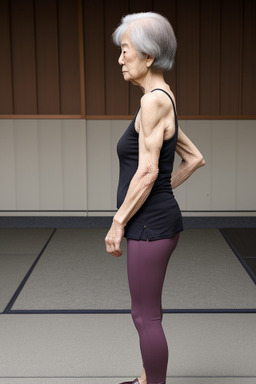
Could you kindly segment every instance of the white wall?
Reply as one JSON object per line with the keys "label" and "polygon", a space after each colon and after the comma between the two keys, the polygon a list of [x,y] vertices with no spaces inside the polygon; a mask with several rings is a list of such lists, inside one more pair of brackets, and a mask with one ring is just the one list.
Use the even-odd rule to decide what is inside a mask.
{"label": "white wall", "polygon": [[[94,215],[112,215],[115,209],[118,174],[118,164],[116,152],[116,143],[130,121],[120,120],[0,120],[0,178],[1,182],[0,197],[0,215]],[[256,211],[256,179],[255,175],[256,157],[255,145],[256,141],[256,120],[193,120],[189,121],[181,120],[180,126],[202,152],[206,160],[206,166],[198,170],[186,183],[175,190],[176,197],[183,211],[210,211],[210,214],[217,214],[217,211],[235,211],[238,215],[242,211]],[[179,160],[177,155],[176,166]]]}
{"label": "white wall", "polygon": [[41,210],[45,211],[54,210],[87,210],[86,185],[86,138],[85,121],[81,120],[0,120],[0,178],[1,182],[0,205],[0,210],[27,211],[31,210],[36,211]]}

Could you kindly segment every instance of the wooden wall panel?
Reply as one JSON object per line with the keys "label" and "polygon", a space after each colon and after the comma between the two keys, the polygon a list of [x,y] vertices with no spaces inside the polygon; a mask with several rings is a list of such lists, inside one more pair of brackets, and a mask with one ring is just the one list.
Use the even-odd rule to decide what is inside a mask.
{"label": "wooden wall panel", "polygon": [[244,3],[243,42],[243,51],[242,92],[242,115],[251,115],[255,114],[256,110],[256,97],[255,93],[256,89],[256,27],[256,0],[245,0]]}
{"label": "wooden wall panel", "polygon": [[38,114],[60,114],[59,74],[58,45],[58,30],[57,9],[57,5],[56,1],[50,0],[35,0],[35,16],[36,38],[36,54],[37,76],[38,109]]}
{"label": "wooden wall panel", "polygon": [[0,110],[0,114],[13,114],[12,88],[12,77],[11,54],[10,33],[9,10],[9,4],[8,0],[4,0],[0,2],[0,57]]}
{"label": "wooden wall panel", "polygon": [[[104,33],[104,4],[103,0],[98,1],[84,1],[84,34],[85,56],[85,88],[87,97],[86,98],[86,110],[88,115],[105,115],[105,84],[104,57],[105,49],[104,44],[105,40]],[[93,15],[97,15],[97,17],[93,17]]]}
{"label": "wooden wall panel", "polygon": [[221,5],[222,5],[221,14],[221,57],[220,80],[220,114],[225,115],[237,115],[241,114],[241,56],[242,52],[241,48],[242,14],[242,4],[241,0],[222,0]]}
{"label": "wooden wall panel", "polygon": [[58,2],[59,28],[59,49],[60,71],[60,89],[61,111],[62,114],[80,114],[81,109],[80,100],[80,71],[79,54],[78,31],[78,5],[77,1],[69,0],[63,0]]}
{"label": "wooden wall panel", "polygon": [[179,0],[177,3],[177,34],[178,46],[176,63],[177,65],[177,90],[176,95],[178,100],[177,107],[178,113],[182,115],[198,115],[199,81],[199,0]]}
{"label": "wooden wall panel", "polygon": [[35,41],[34,18],[34,13],[33,0],[11,0],[11,24],[13,71],[14,95],[14,114],[37,114],[37,102],[36,79]]}
{"label": "wooden wall panel", "polygon": [[124,81],[117,61],[121,50],[113,45],[111,36],[123,15],[133,12],[148,11],[152,10],[164,15],[171,21],[178,40],[176,63],[174,69],[165,76],[177,99],[177,110],[181,118],[228,118],[256,118],[256,100],[254,96],[256,85],[256,2],[252,0],[211,0],[207,1],[193,0],[127,0],[119,3],[114,0],[2,0],[0,6],[0,47],[1,51],[0,66],[0,113],[4,119],[13,116],[35,117],[44,117],[55,116],[83,118],[107,118],[121,116],[125,119],[134,114],[138,107],[142,92],[138,87]]}
{"label": "wooden wall panel", "polygon": [[128,13],[128,4],[125,2],[117,2],[114,0],[107,0],[105,8],[105,78],[106,90],[105,94],[106,112],[107,115],[129,115],[128,88],[128,83],[124,82],[120,66],[117,62],[120,54],[120,49],[113,44],[111,36],[114,30],[119,24],[122,16]]}
{"label": "wooden wall panel", "polygon": [[200,100],[199,111],[200,115],[219,115],[219,81],[218,81],[220,73],[219,69],[220,63],[220,1],[211,0],[206,2],[204,0],[200,5],[200,83]]}

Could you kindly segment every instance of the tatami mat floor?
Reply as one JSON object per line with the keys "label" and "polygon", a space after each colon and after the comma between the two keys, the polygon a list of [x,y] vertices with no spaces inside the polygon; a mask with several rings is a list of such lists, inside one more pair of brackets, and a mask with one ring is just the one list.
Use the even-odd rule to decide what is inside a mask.
{"label": "tatami mat floor", "polygon": [[[0,338],[1,342],[0,357],[0,377],[5,378],[57,378],[63,378],[85,379],[94,378],[104,384],[104,378],[112,379],[112,384],[117,384],[120,378],[132,378],[140,374],[141,362],[136,331],[128,314],[102,315],[48,315],[0,315]],[[213,378],[222,377],[222,384],[228,378],[243,377],[256,378],[255,358],[256,354],[256,314],[164,314],[164,326],[169,344],[169,360],[168,375],[172,384],[172,378],[183,378],[182,384],[187,384],[187,378]]]}
{"label": "tatami mat floor", "polygon": [[[57,311],[65,312],[72,311],[130,311],[130,299],[127,279],[126,264],[126,241],[121,245],[124,252],[122,258],[114,258],[108,255],[105,250],[104,240],[107,230],[103,229],[59,229],[54,232],[48,232],[48,244],[18,295],[6,308],[5,312],[34,312]],[[256,288],[253,281],[225,240],[218,229],[187,229],[181,234],[178,246],[171,258],[168,268],[163,293],[163,307],[165,311],[234,311],[253,310],[256,306]],[[25,261],[26,256],[24,247],[21,243],[19,259]],[[31,254],[38,242],[33,232],[31,242]],[[15,270],[8,278],[17,282],[19,269]],[[11,255],[11,249],[9,256],[2,255],[9,264],[16,254]],[[5,275],[5,266],[3,258],[1,274]],[[8,236],[14,236],[13,232]]]}
{"label": "tatami mat floor", "polygon": [[[129,314],[108,314],[104,313],[96,314],[28,314],[1,313],[0,318],[0,384],[116,384],[128,379],[132,380],[140,374],[141,364],[137,335]],[[167,384],[256,384],[255,358],[256,354],[256,313],[169,313],[164,315],[164,326],[168,340],[170,353]],[[8,303],[36,258],[42,251],[54,230],[38,230],[0,230],[0,303],[2,312]],[[5,263],[6,258],[11,260],[11,255],[15,256],[11,262]],[[7,269],[1,268],[7,264]]]}

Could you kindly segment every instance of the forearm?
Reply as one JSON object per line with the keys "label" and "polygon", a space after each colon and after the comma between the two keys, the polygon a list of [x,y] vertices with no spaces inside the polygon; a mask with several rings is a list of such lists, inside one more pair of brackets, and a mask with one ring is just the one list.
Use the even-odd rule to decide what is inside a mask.
{"label": "forearm", "polygon": [[125,199],[123,203],[119,209],[113,219],[122,225],[125,226],[131,218],[141,207],[146,200],[150,193],[154,184],[155,180],[157,176],[157,172],[153,172],[145,173],[136,172],[133,178],[130,183]]}
{"label": "forearm", "polygon": [[174,171],[172,175],[171,182],[172,189],[176,188],[189,178],[194,172],[196,169],[206,164],[203,158],[200,158],[202,159],[189,163],[187,162],[182,160],[178,168]]}

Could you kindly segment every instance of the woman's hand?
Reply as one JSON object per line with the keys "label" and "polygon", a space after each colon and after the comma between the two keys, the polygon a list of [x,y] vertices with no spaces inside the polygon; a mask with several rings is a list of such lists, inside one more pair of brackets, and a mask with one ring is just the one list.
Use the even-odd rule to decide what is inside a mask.
{"label": "woman's hand", "polygon": [[116,257],[117,257],[121,256],[123,252],[120,250],[121,241],[124,235],[124,225],[120,224],[114,217],[112,225],[105,239],[106,249],[107,252],[112,255]]}

